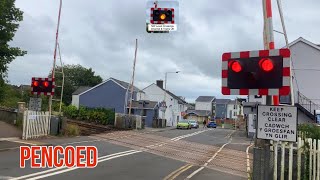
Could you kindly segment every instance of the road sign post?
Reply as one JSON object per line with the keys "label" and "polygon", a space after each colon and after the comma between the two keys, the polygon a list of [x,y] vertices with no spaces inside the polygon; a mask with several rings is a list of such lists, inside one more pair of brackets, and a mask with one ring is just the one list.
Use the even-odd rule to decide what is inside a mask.
{"label": "road sign post", "polygon": [[40,98],[32,98],[31,96],[29,103],[29,110],[37,111],[41,111],[42,99]]}
{"label": "road sign post", "polygon": [[257,112],[257,138],[277,141],[296,142],[297,140],[297,107],[291,106],[273,106],[259,105]]}

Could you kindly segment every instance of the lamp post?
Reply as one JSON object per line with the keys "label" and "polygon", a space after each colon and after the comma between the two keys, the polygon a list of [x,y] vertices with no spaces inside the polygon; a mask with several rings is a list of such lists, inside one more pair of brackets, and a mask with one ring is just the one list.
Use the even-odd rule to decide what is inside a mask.
{"label": "lamp post", "polygon": [[[166,88],[167,84],[167,74],[171,73],[174,74],[175,73],[176,74],[180,72],[181,71],[176,71],[174,72],[166,72],[165,75],[165,82],[164,93],[164,97],[163,102],[166,102],[166,92],[167,86]],[[165,119],[165,114],[166,108],[165,108],[162,115],[162,119]],[[167,106],[167,103],[165,103],[165,106]]]}

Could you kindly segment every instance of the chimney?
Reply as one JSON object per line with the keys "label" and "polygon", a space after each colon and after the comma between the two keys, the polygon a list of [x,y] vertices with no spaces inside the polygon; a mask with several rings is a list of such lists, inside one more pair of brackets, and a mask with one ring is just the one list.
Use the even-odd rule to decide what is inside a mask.
{"label": "chimney", "polygon": [[157,86],[163,89],[163,80],[157,80],[156,82]]}

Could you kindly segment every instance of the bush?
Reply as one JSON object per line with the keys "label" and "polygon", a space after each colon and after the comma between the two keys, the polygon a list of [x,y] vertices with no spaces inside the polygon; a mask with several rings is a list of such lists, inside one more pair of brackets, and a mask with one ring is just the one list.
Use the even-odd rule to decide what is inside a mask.
{"label": "bush", "polygon": [[70,106],[65,107],[63,110],[65,116],[69,118],[72,118],[73,119],[78,117],[78,109],[74,106],[70,105]]}
{"label": "bush", "polygon": [[[53,102],[52,107],[53,111],[59,112],[60,104],[60,102]],[[66,108],[64,107],[66,107],[64,103],[62,103],[61,110],[64,111],[62,110]]]}
{"label": "bush", "polygon": [[69,106],[64,108],[64,112],[63,110],[65,116],[72,119],[76,119],[85,121],[92,122],[97,124],[108,125],[114,125],[115,113],[113,110],[101,108],[92,108],[80,107],[79,110],[74,106]]}
{"label": "bush", "polygon": [[64,130],[63,131],[63,135],[68,136],[77,136],[81,133],[80,132],[79,126],[71,124],[67,124]]}
{"label": "bush", "polygon": [[299,124],[298,127],[298,131],[302,132],[303,133],[305,137],[304,138],[320,139],[320,127],[314,124]]}

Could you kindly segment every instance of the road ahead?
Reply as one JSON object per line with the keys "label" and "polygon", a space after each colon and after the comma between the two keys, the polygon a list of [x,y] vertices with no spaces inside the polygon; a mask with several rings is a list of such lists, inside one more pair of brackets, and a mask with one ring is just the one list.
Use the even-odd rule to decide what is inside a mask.
{"label": "road ahead", "polygon": [[27,167],[24,169],[19,169],[19,149],[15,149],[0,151],[0,179],[58,179],[62,180],[67,179],[78,179],[76,180],[95,179],[147,179],[195,179],[247,179],[247,164],[250,163],[252,158],[249,150],[249,160],[247,161],[247,155],[246,151],[250,145],[250,141],[243,136],[243,132],[223,129],[203,129],[202,128],[189,130],[166,129],[161,131],[146,130],[138,131],[122,131],[111,133],[85,137],[65,138],[58,138],[41,140],[41,143],[49,143],[53,145],[71,146],[84,145],[97,146],[99,153],[99,161],[97,167],[93,169],[61,168],[63,169],[31,169]]}

